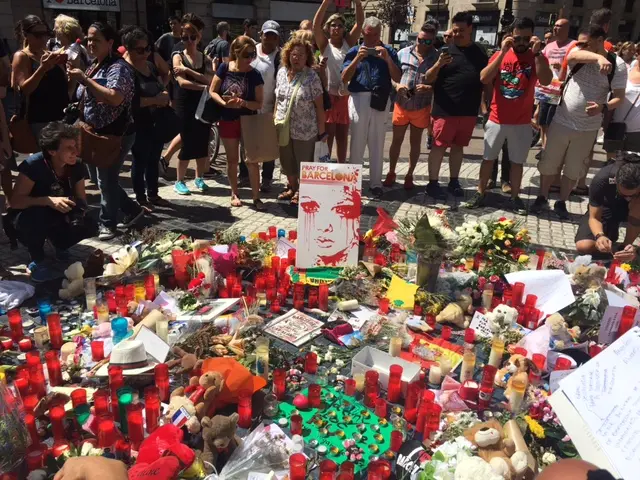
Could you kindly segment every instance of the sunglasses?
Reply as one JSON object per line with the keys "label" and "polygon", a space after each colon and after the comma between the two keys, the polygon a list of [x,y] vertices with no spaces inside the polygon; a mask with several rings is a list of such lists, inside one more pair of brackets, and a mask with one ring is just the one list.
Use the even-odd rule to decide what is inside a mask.
{"label": "sunglasses", "polygon": [[444,33],[443,38],[448,38],[452,36],[449,34],[445,34]]}
{"label": "sunglasses", "polygon": [[418,44],[423,45],[427,45],[427,46],[432,44],[433,42],[433,40],[431,39],[419,39],[418,37],[417,42]]}
{"label": "sunglasses", "polygon": [[151,52],[152,48],[150,45],[148,45],[144,47],[136,47],[132,49],[136,54],[141,55]]}
{"label": "sunglasses", "polygon": [[37,38],[42,38],[49,37],[50,35],[50,33],[46,31],[38,31],[34,32],[29,32],[27,33]]}
{"label": "sunglasses", "polygon": [[332,24],[331,23],[330,28],[340,29],[344,28],[344,25],[342,24]]}
{"label": "sunglasses", "polygon": [[526,44],[530,42],[532,37],[530,36],[514,36],[513,39],[514,39],[514,43],[524,43]]}
{"label": "sunglasses", "polygon": [[184,35],[180,37],[183,42],[189,42],[187,41],[195,42],[197,39],[197,35]]}

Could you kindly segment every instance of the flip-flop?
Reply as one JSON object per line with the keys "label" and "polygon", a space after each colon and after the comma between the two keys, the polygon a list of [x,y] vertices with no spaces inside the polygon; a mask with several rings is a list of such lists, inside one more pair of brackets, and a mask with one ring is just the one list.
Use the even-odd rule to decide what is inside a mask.
{"label": "flip-flop", "polygon": [[299,203],[299,193],[297,192],[296,191],[294,195],[291,199],[290,203],[293,205],[297,206]]}
{"label": "flip-flop", "polygon": [[295,194],[295,193],[293,190],[289,189],[285,191],[278,195],[278,200],[288,200],[292,199]]}
{"label": "flip-flop", "polygon": [[241,201],[237,196],[233,195],[230,203],[232,207],[238,207],[242,206],[242,202]]}

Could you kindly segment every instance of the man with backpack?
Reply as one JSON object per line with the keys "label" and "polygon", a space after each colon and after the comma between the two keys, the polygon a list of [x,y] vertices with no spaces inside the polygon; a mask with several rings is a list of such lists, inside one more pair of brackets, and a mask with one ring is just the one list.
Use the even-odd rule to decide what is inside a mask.
{"label": "man with backpack", "polygon": [[229,54],[230,46],[229,35],[230,27],[229,23],[222,21],[217,24],[216,28],[218,36],[209,43],[203,52],[213,60],[213,71],[216,72],[220,64],[229,61]]}
{"label": "man with backpack", "polygon": [[560,198],[554,205],[554,210],[560,219],[568,219],[569,215],[566,206],[566,201],[576,183],[584,174],[588,168],[589,153],[594,143],[605,112],[617,108],[624,99],[627,76],[627,69],[623,60],[613,54],[607,52],[604,45],[606,34],[602,26],[592,25],[586,30],[581,32],[578,41],[579,48],[574,48],[568,55],[569,72],[563,91],[561,100],[548,133],[547,146],[538,167],[541,175],[541,184],[540,193],[530,210],[535,213],[539,212],[548,207],[548,195],[554,176],[562,171]]}

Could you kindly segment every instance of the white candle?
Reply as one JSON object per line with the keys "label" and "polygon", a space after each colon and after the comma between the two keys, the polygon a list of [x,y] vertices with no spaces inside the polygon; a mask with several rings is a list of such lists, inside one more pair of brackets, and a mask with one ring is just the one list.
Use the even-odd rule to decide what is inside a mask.
{"label": "white candle", "polygon": [[441,357],[439,361],[442,377],[447,376],[450,372],[452,368],[452,364],[450,359],[445,357]]}
{"label": "white candle", "polygon": [[442,371],[440,365],[436,364],[435,364],[430,367],[429,374],[429,383],[435,385],[439,385],[441,381],[442,375]]}
{"label": "white candle", "polygon": [[398,337],[392,337],[390,338],[389,349],[389,354],[393,357],[399,357],[402,349],[402,338]]}

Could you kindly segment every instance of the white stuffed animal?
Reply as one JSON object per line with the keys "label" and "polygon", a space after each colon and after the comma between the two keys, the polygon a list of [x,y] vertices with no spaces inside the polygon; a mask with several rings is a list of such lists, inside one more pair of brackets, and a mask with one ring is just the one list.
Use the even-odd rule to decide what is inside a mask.
{"label": "white stuffed animal", "polygon": [[518,316],[518,310],[505,304],[499,304],[492,311],[485,314],[490,323],[491,329],[493,333],[502,333],[511,328],[517,320]]}
{"label": "white stuffed animal", "polygon": [[476,456],[469,456],[461,460],[459,458],[454,475],[454,480],[504,480],[504,477],[496,472],[488,462],[481,458]]}
{"label": "white stuffed animal", "polygon": [[59,291],[59,297],[64,300],[68,300],[76,297],[84,293],[84,281],[83,277],[84,273],[84,269],[81,262],[75,262],[68,267],[64,272],[65,278],[62,283],[62,287]]}

